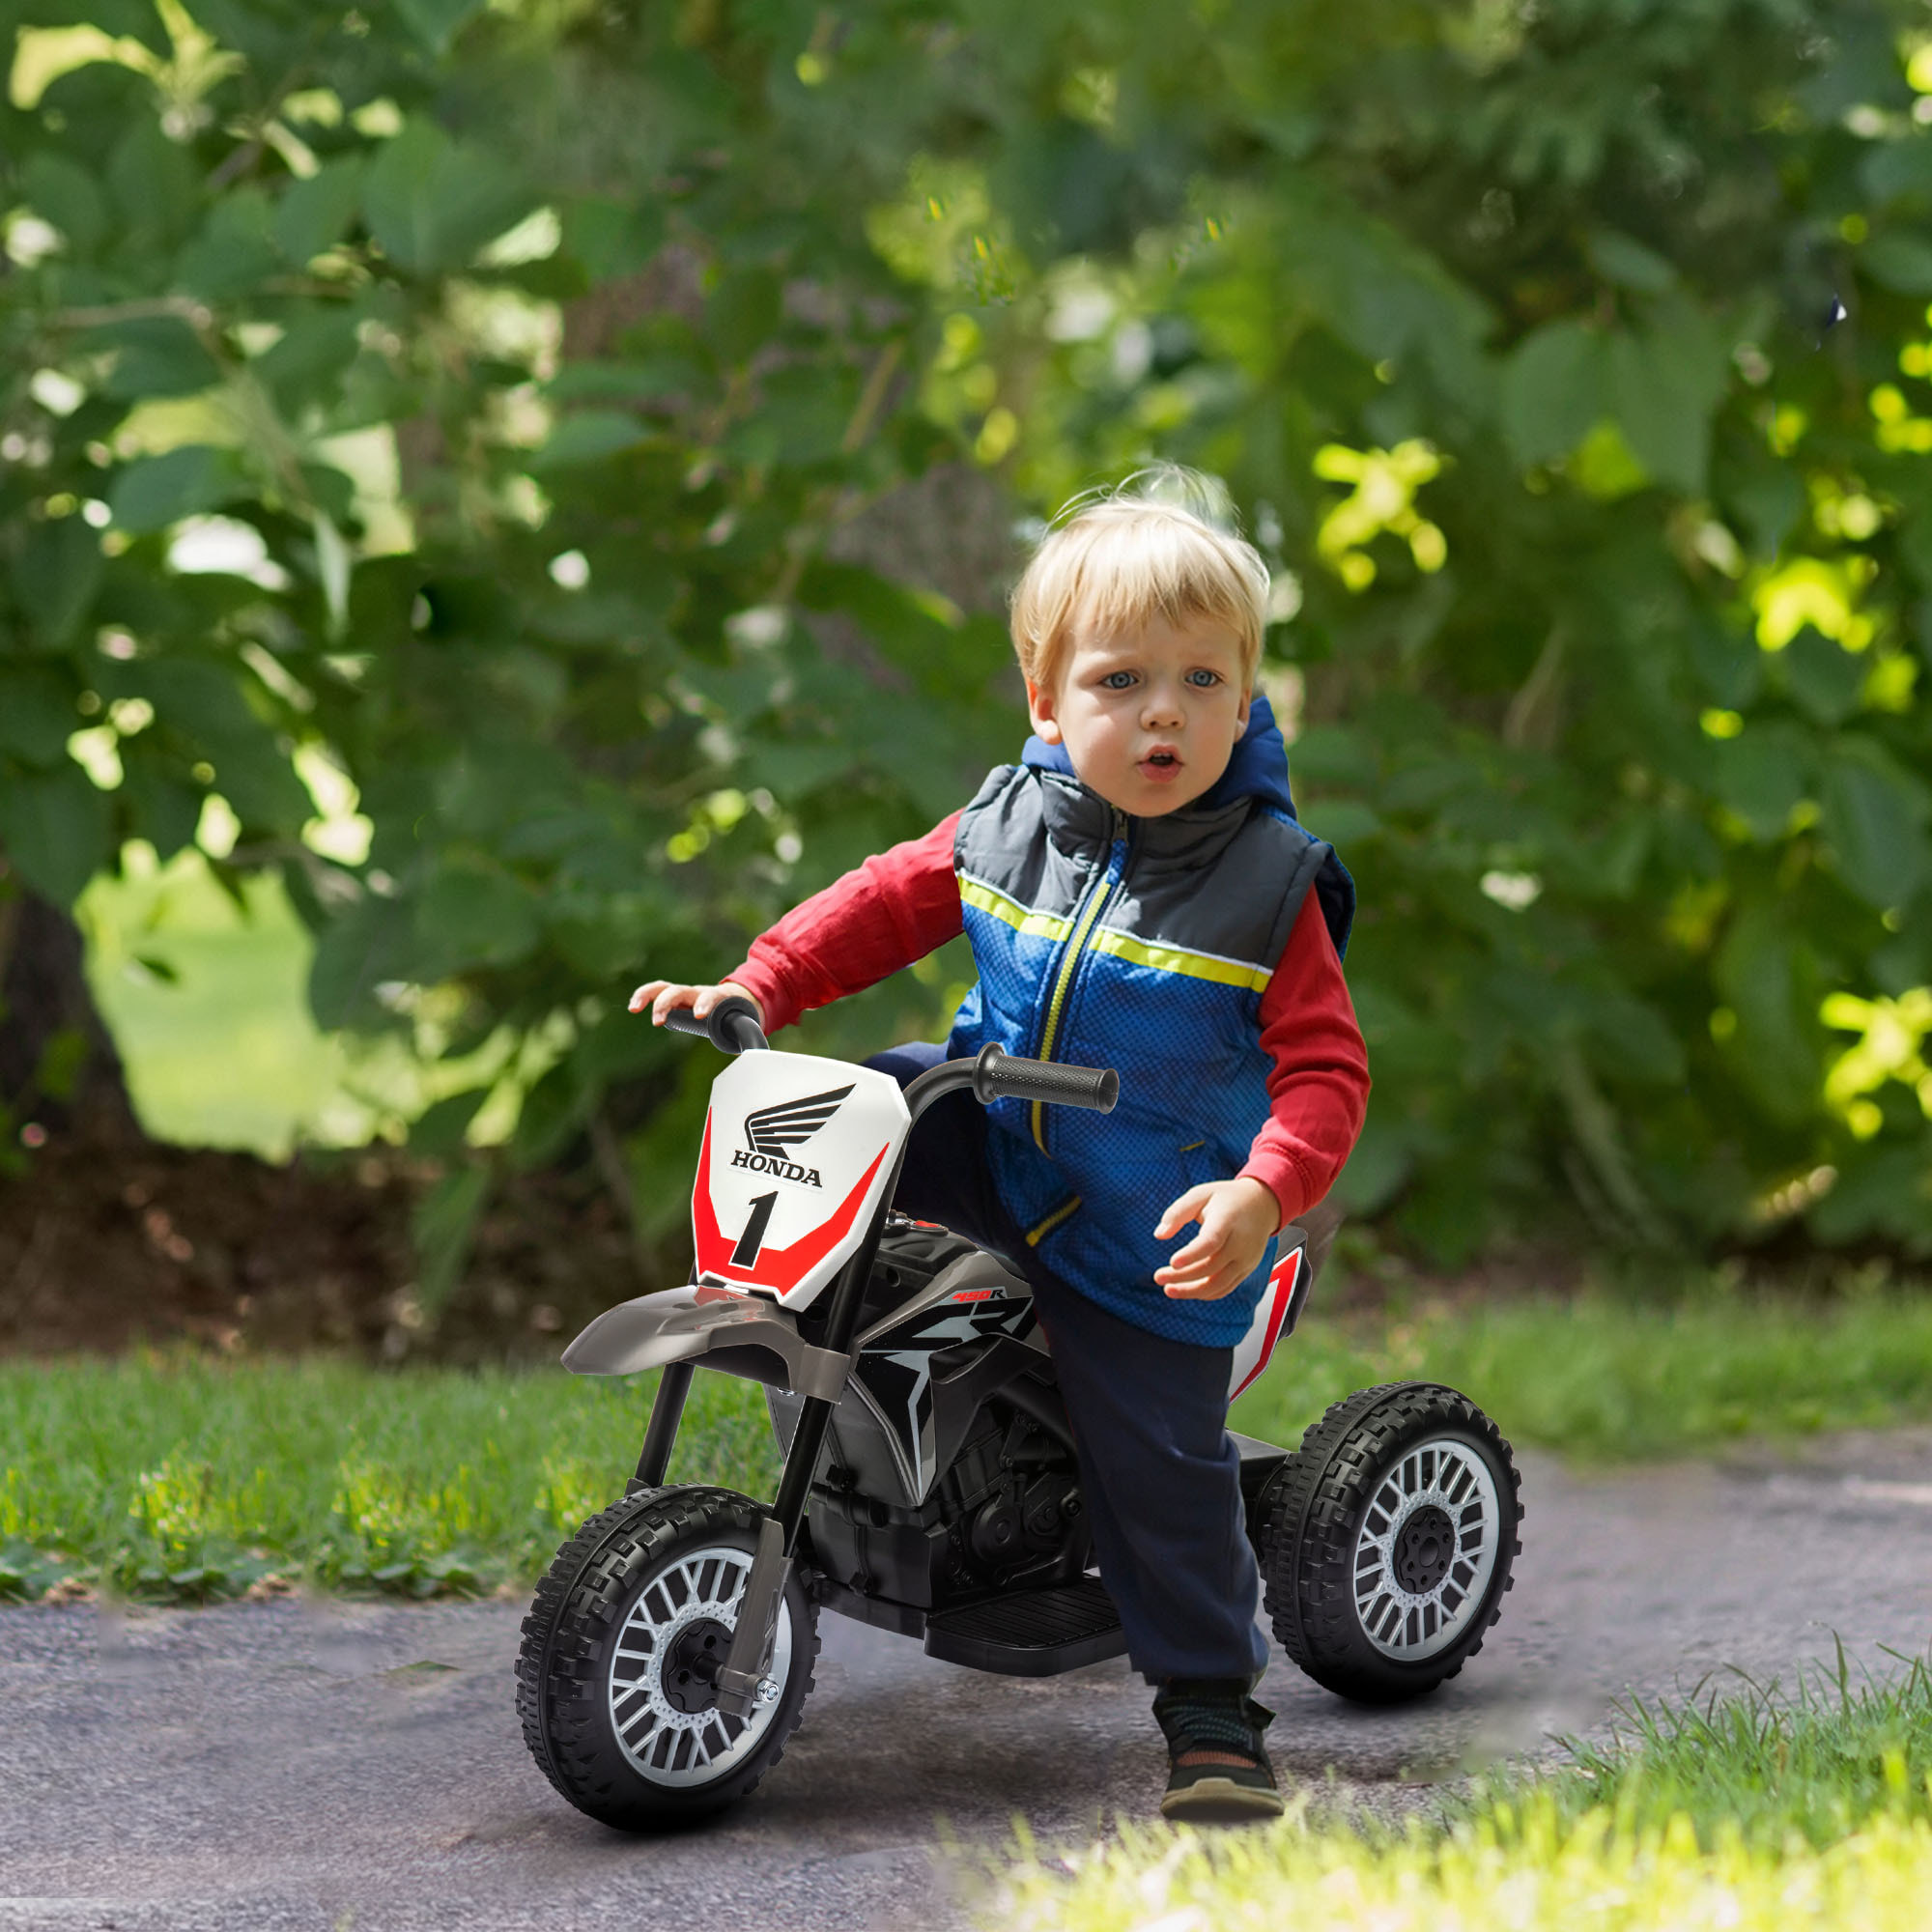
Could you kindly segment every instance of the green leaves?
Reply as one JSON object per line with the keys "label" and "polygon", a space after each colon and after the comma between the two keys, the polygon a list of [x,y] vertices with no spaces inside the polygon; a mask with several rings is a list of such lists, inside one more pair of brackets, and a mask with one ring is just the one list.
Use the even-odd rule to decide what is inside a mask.
{"label": "green leaves", "polygon": [[482,11],[482,0],[397,0],[397,11],[410,27],[435,54],[440,55],[446,52],[453,37],[467,21]]}
{"label": "green leaves", "polygon": [[270,387],[281,408],[298,413],[304,402],[330,397],[359,351],[358,318],[347,309],[323,309],[296,317],[279,340],[252,365],[255,377]]}
{"label": "green leaves", "polygon": [[581,410],[560,418],[532,464],[541,471],[563,469],[593,464],[641,443],[649,431],[638,417],[617,410]]}
{"label": "green leaves", "polygon": [[28,663],[9,664],[0,659],[0,752],[42,769],[58,769],[67,761],[67,739],[79,727],[71,680],[60,670]]}
{"label": "green leaves", "polygon": [[1776,906],[1755,900],[1742,908],[1733,919],[1714,960],[1714,984],[1738,1023],[1728,1049],[1728,1064],[1761,1105],[1775,1118],[1793,1124],[1805,1120],[1817,1107],[1823,1032],[1815,1017],[1823,987],[1811,948],[1791,929]]}
{"label": "green leaves", "polygon": [[1881,748],[1865,739],[1841,739],[1826,759],[1821,791],[1822,826],[1832,843],[1838,872],[1857,895],[1874,907],[1889,908],[1906,904],[1932,876],[1932,845],[1924,832],[1930,796],[1924,783],[1899,767]]}
{"label": "green leaves", "polygon": [[73,637],[95,598],[102,577],[102,560],[99,534],[81,516],[71,516],[31,525],[23,536],[14,561],[12,575],[14,593],[33,626],[33,642],[43,648],[62,646]]}
{"label": "green leaves", "polygon": [[29,156],[19,173],[23,202],[58,230],[71,255],[83,260],[93,255],[106,235],[109,218],[104,197],[94,176],[68,155],[43,147]]}
{"label": "green leaves", "polygon": [[138,460],[120,472],[107,494],[114,524],[128,534],[144,534],[162,529],[185,517],[214,510],[246,494],[248,485],[233,451],[205,444],[186,444],[159,456]]}
{"label": "green leaves", "polygon": [[1591,266],[1599,275],[1614,284],[1649,295],[1661,294],[1677,283],[1677,270],[1669,261],[1627,235],[1613,229],[1599,228],[1587,239],[1586,253]]}
{"label": "green leaves", "polygon": [[281,267],[271,232],[271,207],[266,194],[253,186],[235,191],[214,204],[196,236],[184,247],[177,261],[176,275],[180,285],[208,299],[243,296]]}
{"label": "green leaves", "polygon": [[1780,839],[1790,828],[1792,814],[1805,795],[1810,750],[1805,732],[1792,724],[1772,724],[1751,725],[1740,737],[1715,745],[1710,752],[1718,798],[1741,818],[1760,843]]}
{"label": "green leaves", "polygon": [[353,1028],[372,1032],[396,1023],[393,1009],[383,1006],[378,988],[405,983],[412,966],[410,908],[392,899],[371,894],[337,911],[319,935],[310,969],[308,998],[318,1025],[326,1029]]}
{"label": "green leaves", "polygon": [[1705,487],[1711,442],[1711,415],[1728,384],[1727,348],[1719,330],[1691,300],[1659,302],[1652,326],[1638,332],[1617,334],[1610,344],[1610,394],[1614,412],[1634,456],[1658,481],[1686,495],[1698,495]]}
{"label": "green leaves", "polygon": [[[702,1095],[611,1017],[636,977],[713,975],[805,892],[953,809],[1024,731],[1001,612],[1021,525],[1154,457],[1220,474],[1275,573],[1266,676],[1303,727],[1291,756],[1310,826],[1336,838],[1362,890],[1351,969],[1376,1067],[1375,1118],[1344,1185],[1353,1205],[1438,1255],[1555,1218],[1729,1240],[1791,1174],[1883,1164],[1918,1101],[1899,1083],[1869,1147],[1823,1104],[1825,991],[1921,983],[1932,895],[1923,598],[1932,133],[1847,133],[1846,103],[1903,100],[1904,0],[1879,0],[1885,32],[1848,37],[1841,0],[1619,10],[1550,0],[1472,59],[1455,9],[1332,21],[1311,10],[1197,10],[1151,32],[1128,0],[1085,0],[1074,21],[1020,23],[983,0],[884,0],[800,82],[801,28],[768,10],[488,10],[477,0],[405,0],[318,40],[302,10],[234,0],[211,27],[248,68],[185,103],[120,71],[62,82],[68,117],[16,116],[4,322],[20,352],[0,534],[0,838],[23,875],[67,895],[130,834],[180,850],[212,788],[243,819],[241,861],[287,866],[317,933],[311,998],[323,1025],[395,1030],[448,1057],[507,1038],[544,1066],[504,1160],[577,1159],[586,1122],[608,1122],[643,1227],[665,1234]],[[1428,451],[1420,543],[1382,529],[1346,580],[1315,540],[1333,500],[1315,466],[1329,447]],[[434,1293],[457,1280],[489,1167],[464,1147],[474,1085],[419,1127],[449,1172],[419,1230]],[[940,1029],[956,961],[811,1023],[838,1050]],[[79,723],[117,730],[122,786],[98,792],[65,751]],[[343,789],[325,836],[295,759],[352,781],[374,841],[359,853]],[[1873,84],[1817,105],[1822,55],[1857,42]],[[163,532],[216,510],[232,555],[170,558]],[[1857,318],[1818,354],[1817,322],[1835,275]],[[528,251],[482,252],[535,210]],[[250,133],[270,100],[293,140]]]}
{"label": "green leaves", "polygon": [[563,217],[563,245],[595,282],[608,282],[639,271],[655,256],[663,242],[666,227],[664,209],[654,202],[627,203],[588,196],[569,203]]}
{"label": "green leaves", "polygon": [[494,151],[447,137],[432,121],[415,117],[384,146],[368,170],[362,195],[363,212],[373,240],[399,269],[427,276],[466,266],[483,245],[510,227],[538,204],[537,189]]}
{"label": "green leaves", "polygon": [[1859,170],[1862,188],[1871,200],[1919,212],[1932,208],[1932,143],[1921,133],[1917,132],[1905,138],[1890,140],[1872,146]]}
{"label": "green leaves", "polygon": [[1932,242],[1920,236],[1905,232],[1891,232],[1873,237],[1861,255],[1861,270],[1884,287],[1903,295],[1921,297],[1932,294]]}
{"label": "green leaves", "polygon": [[275,244],[291,263],[301,266],[344,239],[360,207],[365,164],[360,155],[349,155],[328,161],[311,179],[295,181],[281,193],[272,218],[271,233]]}
{"label": "green leaves", "polygon": [[84,342],[87,349],[112,352],[115,360],[104,384],[105,394],[125,400],[195,394],[220,381],[221,369],[187,322],[180,317],[163,315],[129,319],[93,332]]}
{"label": "green leaves", "polygon": [[707,301],[704,333],[722,363],[743,363],[776,331],[781,312],[781,290],[779,278],[768,269],[751,266],[724,276]]}
{"label": "green leaves", "polygon": [[96,869],[111,859],[109,801],[76,766],[25,774],[0,779],[0,850],[32,889],[63,908],[72,905]]}
{"label": "green leaves", "polygon": [[125,776],[121,798],[128,813],[128,836],[148,839],[163,864],[188,845],[195,838],[205,793],[188,780],[178,764],[145,736],[123,742],[120,752]]}
{"label": "green leaves", "polygon": [[479,863],[452,863],[437,873],[417,900],[414,913],[414,942],[409,978],[431,982],[458,973],[512,964],[526,957],[537,943],[539,928],[536,907],[529,894],[510,874]]}
{"label": "green leaves", "polygon": [[133,122],[114,147],[108,161],[107,180],[111,201],[135,249],[156,256],[174,251],[195,222],[200,201],[200,173],[185,146],[169,138],[155,120],[144,117]]}
{"label": "green leaves", "polygon": [[[1593,322],[1571,317],[1545,325],[1522,340],[1505,364],[1501,394],[1501,423],[1515,457],[1524,466],[1550,462],[1573,451],[1602,414],[1613,415],[1632,453],[1655,480],[1685,494],[1698,494],[1705,486],[1711,447],[1711,416],[1728,384],[1727,348],[1718,327],[1687,298],[1656,302],[1645,327],[1606,334]],[[1635,286],[1668,288],[1668,277]],[[1600,236],[1594,245],[1600,253],[1607,242]]]}
{"label": "green leaves", "polygon": [[1501,389],[1502,425],[1517,461],[1525,467],[1548,462],[1573,450],[1607,406],[1609,359],[1601,332],[1586,322],[1564,319],[1534,331],[1520,344],[1506,363]]}

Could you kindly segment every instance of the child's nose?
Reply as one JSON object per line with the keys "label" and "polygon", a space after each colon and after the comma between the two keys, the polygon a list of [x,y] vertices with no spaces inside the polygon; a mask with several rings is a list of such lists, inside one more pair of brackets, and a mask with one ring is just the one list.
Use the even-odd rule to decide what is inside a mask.
{"label": "child's nose", "polygon": [[1179,687],[1151,682],[1148,687],[1143,715],[1145,728],[1151,728],[1179,724],[1184,719],[1184,708]]}

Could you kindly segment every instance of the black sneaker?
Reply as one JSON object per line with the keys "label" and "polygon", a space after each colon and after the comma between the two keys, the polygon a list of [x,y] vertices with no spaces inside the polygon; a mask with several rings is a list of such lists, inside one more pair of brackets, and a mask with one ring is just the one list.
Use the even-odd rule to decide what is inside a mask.
{"label": "black sneaker", "polygon": [[1153,1713],[1168,1741],[1171,1775],[1160,1806],[1163,1816],[1187,1822],[1233,1823],[1281,1815],[1285,1806],[1261,1735],[1274,1715],[1248,1697],[1246,1681],[1169,1679],[1161,1687],[1153,1701]]}

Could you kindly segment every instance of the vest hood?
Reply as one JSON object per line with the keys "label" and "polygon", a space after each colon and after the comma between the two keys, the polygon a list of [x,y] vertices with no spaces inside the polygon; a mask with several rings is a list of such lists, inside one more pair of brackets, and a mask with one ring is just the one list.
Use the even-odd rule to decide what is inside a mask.
{"label": "vest hood", "polygon": [[[1271,808],[1299,822],[1291,792],[1287,747],[1267,698],[1258,692],[1252,697],[1248,726],[1235,746],[1226,771],[1205,794],[1180,811],[1214,811],[1247,798]],[[1345,957],[1356,901],[1352,881],[1331,848],[1317,882],[1318,896],[1339,954]],[[1048,745],[1036,734],[1028,737],[1021,757],[1025,765],[1077,779],[1065,745]]]}
{"label": "vest hood", "polygon": [[[1227,770],[1206,793],[1183,810],[1217,810],[1248,797],[1258,800],[1296,817],[1290,785],[1286,744],[1266,697],[1258,693],[1252,698],[1248,726],[1234,748]],[[1048,745],[1037,735],[1030,735],[1021,753],[1024,765],[1076,777],[1065,745]]]}

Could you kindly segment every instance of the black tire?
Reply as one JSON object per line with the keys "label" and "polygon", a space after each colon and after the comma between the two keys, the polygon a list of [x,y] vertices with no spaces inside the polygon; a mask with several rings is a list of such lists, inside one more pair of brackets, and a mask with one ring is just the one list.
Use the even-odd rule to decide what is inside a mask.
{"label": "black tire", "polygon": [[1285,1652],[1304,1672],[1336,1694],[1370,1705],[1402,1702],[1433,1690],[1478,1652],[1513,1581],[1522,1510],[1511,1447],[1482,1411],[1451,1387],[1411,1381],[1365,1389],[1331,1406],[1273,1478],[1262,1500],[1258,1552],[1271,1626]]}
{"label": "black tire", "polygon": [[639,1492],[591,1518],[561,1549],[538,1586],[516,1665],[518,1711],[530,1753],[557,1791],[580,1810],[618,1830],[650,1831],[710,1815],[745,1797],[778,1759],[799,1721],[818,1648],[816,1611],[794,1566],[781,1610],[771,1704],[748,1719],[725,1719],[709,1705],[702,1671],[694,1679],[691,1662],[722,1662],[764,1510],[736,1492],[696,1487]]}

